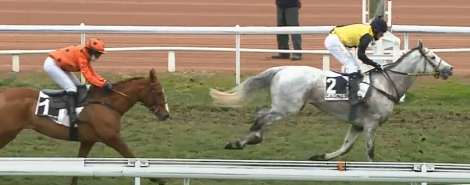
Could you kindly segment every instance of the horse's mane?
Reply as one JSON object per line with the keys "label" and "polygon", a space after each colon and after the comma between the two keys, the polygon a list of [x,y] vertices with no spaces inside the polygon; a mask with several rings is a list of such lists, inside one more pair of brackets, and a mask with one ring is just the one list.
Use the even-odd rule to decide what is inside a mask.
{"label": "horse's mane", "polygon": [[396,62],[393,63],[388,66],[387,67],[387,68],[395,66],[401,63],[404,59],[405,58],[410,55],[414,51],[419,49],[419,47],[416,47],[412,49],[407,52],[398,58]]}
{"label": "horse's mane", "polygon": [[116,85],[116,86],[122,84],[133,81],[143,79],[143,77],[134,77],[126,79],[125,79],[114,83],[113,86]]}

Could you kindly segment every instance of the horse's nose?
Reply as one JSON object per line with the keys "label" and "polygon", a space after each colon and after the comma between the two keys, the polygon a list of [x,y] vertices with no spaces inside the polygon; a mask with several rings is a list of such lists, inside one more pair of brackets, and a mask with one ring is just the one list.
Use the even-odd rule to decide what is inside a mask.
{"label": "horse's nose", "polygon": [[453,67],[451,66],[448,67],[443,69],[442,72],[446,74],[448,76],[452,76],[453,74],[452,69],[453,71]]}

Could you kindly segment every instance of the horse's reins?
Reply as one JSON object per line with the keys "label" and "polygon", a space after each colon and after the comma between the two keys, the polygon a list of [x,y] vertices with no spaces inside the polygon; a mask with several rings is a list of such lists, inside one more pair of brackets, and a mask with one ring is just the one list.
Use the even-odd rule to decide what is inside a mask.
{"label": "horse's reins", "polygon": [[[119,110],[114,106],[111,104],[104,101],[106,99],[103,94],[102,97],[102,101],[89,101],[89,103],[96,104],[100,104],[105,106],[117,112],[122,115],[124,114],[124,112]],[[164,101],[163,103],[158,103],[156,97],[154,100],[153,98],[153,103],[152,105],[148,105],[142,102],[140,102],[140,104],[146,107],[155,114],[155,113],[159,111],[158,105],[164,105],[168,102]],[[133,100],[126,94],[114,89],[110,89],[112,90],[110,91],[118,94],[126,98],[130,101],[132,102]],[[150,92],[152,93],[156,90],[155,85],[159,84],[158,82],[156,83],[151,83],[150,86]],[[162,93],[164,92],[160,92],[158,93]]]}
{"label": "horse's reins", "polygon": [[[442,64],[442,58],[437,65],[430,61],[426,54],[429,53],[429,49],[426,53],[423,52],[421,48],[416,48],[420,51],[421,57],[424,57],[427,62],[424,63],[424,67],[423,72],[412,73],[408,73],[396,71],[387,68],[397,65],[397,63],[386,64],[382,74],[386,77],[387,81],[391,83],[397,95],[398,96],[398,91],[396,86],[389,75],[388,71],[396,74],[410,76],[426,76],[433,75],[437,80],[440,76],[439,66]],[[395,97],[393,95],[389,94],[382,90],[375,87],[370,84],[369,84],[377,90],[395,103],[399,103],[399,97]],[[434,71],[435,72],[425,72],[428,63],[433,67]]]}

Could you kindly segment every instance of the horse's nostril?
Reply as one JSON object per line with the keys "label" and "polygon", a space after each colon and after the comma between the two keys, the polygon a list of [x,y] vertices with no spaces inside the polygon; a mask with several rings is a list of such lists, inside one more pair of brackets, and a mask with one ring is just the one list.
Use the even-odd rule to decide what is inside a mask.
{"label": "horse's nostril", "polygon": [[451,67],[449,69],[451,72],[453,68]]}

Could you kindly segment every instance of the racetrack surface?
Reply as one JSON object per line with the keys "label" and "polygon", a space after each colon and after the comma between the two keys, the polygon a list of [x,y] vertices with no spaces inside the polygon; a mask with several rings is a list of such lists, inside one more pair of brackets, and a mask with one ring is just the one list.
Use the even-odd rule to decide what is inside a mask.
{"label": "racetrack surface", "polygon": [[[103,0],[99,1],[87,0],[54,0],[45,2],[40,0],[0,0],[0,24],[78,25],[83,22],[88,25],[143,25],[176,26],[234,26],[238,24],[242,26],[275,26],[276,22],[275,6],[273,0],[260,0],[255,2],[248,0],[228,0],[224,1],[208,0],[193,1],[189,0],[138,0],[131,2],[124,0]],[[447,25],[470,26],[470,1],[462,0],[441,1],[437,0],[414,0],[412,1],[393,1],[393,24],[430,25]],[[113,35],[89,34],[87,38],[94,36],[104,39],[107,47],[152,46],[166,46],[235,47],[235,36],[230,35],[224,36],[209,35],[205,36],[195,35]],[[301,25],[334,25],[361,22],[361,1],[341,0],[336,1],[305,1],[301,11]],[[140,71],[153,67],[161,71],[167,70],[167,52],[126,52],[124,53],[110,53],[102,57],[100,61],[95,64],[97,71],[110,70]],[[73,44],[78,44],[80,40],[79,34],[0,34],[0,49],[54,49]],[[226,52],[176,52],[177,70],[199,70],[234,71],[235,63],[235,54]],[[280,65],[309,65],[317,67],[322,67],[320,55],[304,55],[304,60],[295,62],[288,60],[275,61],[267,59],[273,54],[267,53],[241,53],[242,71],[255,70],[263,70],[268,67]],[[428,48],[443,48],[470,47],[468,40],[464,35],[412,35],[411,46],[415,43],[416,38],[422,39]],[[276,49],[275,35],[243,35],[241,40],[242,48]],[[444,59],[453,65],[456,72],[464,73],[468,71],[469,64],[464,60],[469,57],[470,53],[438,54]],[[25,71],[34,70],[40,70],[46,55],[23,55],[21,59],[21,69]],[[303,35],[303,49],[324,49],[323,43],[324,35]],[[0,56],[0,70],[11,70],[11,56]],[[339,69],[339,63],[332,58],[332,68]]]}

